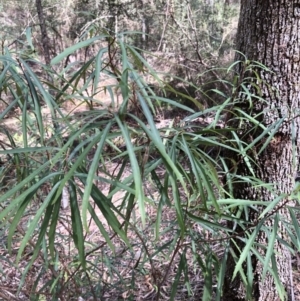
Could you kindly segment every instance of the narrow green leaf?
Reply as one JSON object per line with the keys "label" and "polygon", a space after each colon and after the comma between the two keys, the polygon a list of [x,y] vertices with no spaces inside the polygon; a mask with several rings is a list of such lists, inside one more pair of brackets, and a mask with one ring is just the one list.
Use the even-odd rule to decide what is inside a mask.
{"label": "narrow green leaf", "polygon": [[71,219],[72,223],[72,235],[75,245],[78,250],[79,254],[79,259],[84,270],[86,267],[85,253],[84,242],[83,228],[78,203],[76,188],[73,181],[71,180],[69,181],[68,182],[68,189],[70,196]]}
{"label": "narrow green leaf", "polygon": [[45,101],[47,105],[50,110],[52,118],[55,119],[56,113],[55,115],[54,109],[55,107],[55,111],[61,115],[59,116],[64,116],[58,106],[55,102],[51,94],[47,91],[45,89],[43,85],[36,75],[32,70],[28,64],[23,60],[21,60],[23,66],[26,71],[26,73],[25,73],[28,85],[29,85],[30,93],[35,93],[32,95],[35,107],[35,114],[40,114],[41,112],[40,99],[37,92],[36,88],[40,91],[43,101]]}
{"label": "narrow green leaf", "polygon": [[[133,211],[133,209],[135,205],[135,195],[130,193],[129,198],[128,196],[128,201],[126,205],[125,220],[126,223],[124,228],[125,232],[126,233],[127,233],[130,223],[129,223],[131,215]],[[127,197],[129,193],[127,191]],[[132,186],[134,187],[134,183]]]}
{"label": "narrow green leaf", "polygon": [[[15,208],[19,205],[19,202],[23,201],[27,195],[34,191],[38,188],[42,186],[41,185],[57,175],[61,175],[62,173],[63,172],[58,172],[43,177],[41,180],[36,183],[32,185],[18,196],[11,200],[11,202],[6,206],[4,210],[0,211],[0,220],[7,217],[7,213],[8,214]],[[25,184],[26,185],[37,176],[38,176],[45,166],[49,165],[49,162],[46,163],[40,168],[30,174],[28,177],[11,189],[6,193],[4,195],[0,197],[0,203],[4,201],[6,201],[12,196],[17,193],[24,188]]]}
{"label": "narrow green leaf", "polygon": [[271,227],[272,232],[270,236],[268,234],[268,238],[267,243],[268,243],[267,250],[264,260],[263,270],[262,275],[262,281],[264,281],[271,259],[271,257],[274,253],[275,248],[274,247],[275,241],[276,241],[278,225],[279,220],[278,214],[277,212],[273,220],[274,220],[273,226],[272,229]]}
{"label": "narrow green leaf", "polygon": [[275,257],[275,255],[274,253],[271,257],[272,265],[272,269],[273,275],[275,282],[276,288],[280,298],[282,301],[287,300],[287,294],[285,286],[284,286],[279,277],[279,275],[277,267],[277,261]]}
{"label": "narrow green leaf", "polygon": [[[286,194],[282,194],[280,195],[270,202],[265,202],[267,206],[259,216],[258,218],[260,219],[264,217],[267,214],[273,210],[282,200],[287,198],[288,195]],[[263,204],[260,205],[264,206]],[[260,206],[259,202],[258,203]]]}
{"label": "narrow green leaf", "polygon": [[[29,268],[35,261],[35,260],[39,254],[41,249],[42,242],[45,242],[45,238],[49,222],[50,218],[51,218],[53,206],[51,204],[45,208],[45,212],[44,217],[42,221],[41,225],[39,228],[39,234],[37,239],[35,243],[35,247],[31,256],[30,261],[27,267]],[[45,247],[44,250],[46,251],[44,254],[44,258],[47,258],[47,251]]]}
{"label": "narrow green leaf", "polygon": [[205,172],[203,167],[201,166],[201,162],[198,161],[197,164],[197,168],[200,173],[202,181],[204,182],[204,186],[208,194],[209,198],[209,199],[212,203],[215,209],[218,213],[220,215],[221,213],[220,208],[217,202],[214,192],[213,188]]}
{"label": "narrow green leaf", "polygon": [[176,300],[175,299],[176,294],[178,289],[178,286],[181,274],[182,274],[182,270],[184,269],[184,254],[181,254],[180,257],[180,261],[179,263],[177,272],[173,283],[172,286],[170,298],[169,300],[172,301]]}
{"label": "narrow green leaf", "polygon": [[[118,234],[120,235],[120,236],[127,245],[130,246],[130,244],[127,238],[125,233],[120,227],[120,223],[119,221],[114,214],[112,210],[113,205],[103,193],[94,185],[93,186],[91,192],[91,196],[97,206],[102,213],[104,217],[107,221],[109,226],[111,226],[114,231]],[[81,180],[84,185],[86,185],[86,179],[83,175],[87,174],[85,173],[81,174],[77,174],[77,177]],[[79,170],[84,171],[80,166]]]}
{"label": "narrow green leaf", "polygon": [[248,156],[243,145],[243,142],[239,139],[238,135],[234,132],[232,132],[233,135],[236,140],[237,143],[239,148],[240,154],[242,155],[246,165],[251,173],[252,176],[255,177],[255,173],[250,161],[251,160],[252,160],[250,156]]}
{"label": "narrow green leaf", "polygon": [[[97,87],[99,87],[100,77],[102,69],[102,58],[104,55],[108,50],[108,48],[106,47],[102,49],[97,53],[97,54],[95,58],[95,68],[94,73],[93,90],[93,94],[96,94]],[[103,59],[104,61],[104,58]]]}
{"label": "narrow green leaf", "polygon": [[[59,183],[57,183],[46,197],[40,207],[31,221],[29,225],[25,235],[20,245],[16,260],[17,260],[18,263],[24,250],[30,238],[34,232],[38,227],[38,223],[41,217],[44,213],[46,209],[50,204],[56,192]],[[36,247],[39,248],[39,246]]]}
{"label": "narrow green leaf", "polygon": [[[59,188],[57,192],[57,197],[60,195],[63,189],[67,182],[68,181],[73,177],[76,171],[83,163],[87,156],[90,151],[99,140],[101,139],[102,134],[101,132],[87,139],[91,142],[85,147],[85,148],[80,155],[76,157],[75,161],[64,177],[61,181]],[[71,161],[73,157],[69,157],[68,160]],[[85,210],[81,212],[86,212],[86,208]],[[85,216],[82,218],[86,220]]]}
{"label": "narrow green leaf", "polygon": [[252,299],[253,287],[253,281],[254,277],[252,261],[252,254],[250,253],[248,253],[247,258],[247,285],[246,290],[247,300],[251,300]]}
{"label": "narrow green leaf", "polygon": [[[266,206],[270,205],[273,202],[259,201],[250,200],[238,199],[233,199],[229,198],[227,199],[218,199],[217,201],[219,205],[233,205],[229,208],[237,206],[235,207],[237,207],[241,205],[244,206],[249,206],[253,205]],[[263,215],[262,214],[259,218],[263,217]]]}
{"label": "narrow green leaf", "polygon": [[300,228],[298,220],[294,212],[293,208],[289,208],[289,212],[291,217],[292,227],[292,233],[296,234],[296,242],[295,246],[296,246],[299,252],[300,248]]}
{"label": "narrow green leaf", "polygon": [[51,60],[51,65],[53,65],[57,64],[69,55],[80,49],[82,49],[90,45],[94,42],[98,40],[100,40],[109,37],[108,35],[104,34],[103,34],[84,41],[78,43],[66,49],[61,53]]}
{"label": "narrow green leaf", "polygon": [[230,249],[230,243],[227,243],[226,247],[225,248],[223,258],[222,260],[220,269],[218,274],[217,285],[216,300],[214,301],[221,301],[222,291],[223,293],[223,287],[225,276],[225,275],[227,268],[228,256]]}
{"label": "narrow green leaf", "polygon": [[199,189],[200,196],[204,207],[207,208],[207,199],[205,195],[202,183],[203,178],[199,176],[201,175],[202,176],[201,170],[199,170],[200,168],[198,167],[202,165],[201,164],[200,162],[195,162],[196,160],[195,156],[192,154],[190,150],[184,137],[182,135],[182,139],[183,149],[184,153],[188,155],[189,161],[190,164],[192,169],[191,172],[193,176],[196,180],[196,187],[198,191]]}
{"label": "narrow green leaf", "polygon": [[[55,241],[56,229],[59,218],[59,214],[61,205],[61,199],[62,195],[60,195],[60,196],[55,203],[54,203],[51,217],[51,221],[49,227],[48,235],[49,247],[49,251],[52,258],[54,261],[55,255]],[[54,186],[57,182],[58,181],[54,181]]]}
{"label": "narrow green leaf", "polygon": [[268,146],[270,142],[273,138],[274,136],[277,132],[280,126],[281,126],[285,119],[285,117],[280,119],[271,125],[267,128],[263,129],[265,130],[249,144],[245,147],[244,152],[246,152],[249,150],[254,148],[255,144],[261,142],[264,137],[268,136],[268,137],[264,142],[264,144],[260,147],[258,152],[257,155],[260,155],[264,149]]}
{"label": "narrow green leaf", "polygon": [[142,177],[140,171],[139,165],[137,159],[128,131],[127,127],[123,124],[118,116],[116,116],[116,120],[123,135],[128,153],[131,165],[134,180],[135,186],[135,194],[139,208],[140,213],[143,226],[146,222],[146,217],[144,201],[144,196],[142,182]]}
{"label": "narrow green leaf", "polygon": [[[231,232],[230,228],[224,227],[225,226],[218,223],[214,223],[210,221],[205,218],[198,216],[191,214],[193,213],[187,212],[188,217],[195,221],[201,225],[201,227],[203,227],[210,230],[210,231],[214,232],[213,229],[218,229],[226,231]],[[234,220],[234,218],[231,219]]]}
{"label": "narrow green leaf", "polygon": [[20,222],[23,215],[30,202],[35,194],[37,190],[36,188],[35,190],[30,193],[22,202],[19,207],[17,211],[14,215],[13,219],[9,228],[9,231],[7,239],[7,243],[9,252],[11,252],[11,248],[13,236],[15,234],[15,230]]}
{"label": "narrow green leaf", "polygon": [[[143,129],[151,141],[155,146],[159,152],[164,163],[166,167],[169,172],[176,175],[176,179],[180,182],[187,195],[189,194],[187,190],[186,184],[181,173],[179,171],[173,161],[167,153],[165,147],[165,146],[160,137],[160,135],[157,129],[156,128],[154,121],[152,120],[150,127],[150,131],[145,124],[139,119],[135,116],[131,114],[127,114],[131,117],[138,122],[138,123]],[[144,110],[145,113],[145,110],[150,114],[149,119],[151,118],[152,119],[149,109],[148,108]]]}
{"label": "narrow green leaf", "polygon": [[249,236],[245,243],[246,243],[246,245],[243,250],[235,267],[233,275],[233,279],[236,277],[237,273],[241,271],[243,268],[242,263],[243,265],[243,263],[247,257],[248,254],[251,250],[260,230],[264,222],[264,219],[259,222],[259,223],[254,229],[251,235],[249,235]]}
{"label": "narrow green leaf", "polygon": [[89,203],[89,205],[88,209],[90,214],[98,228],[100,232],[103,236],[103,237],[108,245],[112,251],[113,252],[115,252],[115,248],[109,236],[109,235],[105,229],[102,223],[99,219],[95,211],[91,205]]}
{"label": "narrow green leaf", "polygon": [[[42,114],[41,111],[41,107],[40,100],[38,96],[38,94],[35,88],[34,84],[37,84],[38,80],[37,77],[34,77],[35,82],[33,82],[27,73],[26,71],[25,73],[25,77],[27,81],[28,87],[33,101],[34,107],[34,114],[35,114],[38,127],[40,134],[41,144],[44,145],[44,138],[45,132]],[[25,65],[26,65],[25,61],[24,64]],[[29,69],[29,67],[26,68]],[[25,102],[26,104],[26,99]]]}
{"label": "narrow green leaf", "polygon": [[26,39],[28,44],[31,48],[33,51],[34,47],[32,43],[31,31],[31,27],[27,27],[26,30]]}
{"label": "narrow green leaf", "polygon": [[205,264],[206,262],[206,266],[204,276],[204,288],[203,292],[202,301],[208,301],[212,299],[212,253],[209,253],[206,257]]}
{"label": "narrow green leaf", "polygon": [[82,200],[82,216],[84,227],[85,230],[88,231],[87,218],[87,212],[89,201],[90,194],[94,180],[97,169],[98,169],[100,157],[102,154],[102,152],[107,136],[112,124],[113,123],[109,122],[101,134],[101,138],[98,144],[97,149],[94,155],[92,163],[91,163],[87,179],[87,183],[85,187],[84,194]]}
{"label": "narrow green leaf", "polygon": [[36,152],[40,152],[49,151],[59,150],[59,148],[51,147],[21,147],[23,148],[18,148],[3,150],[0,151],[0,154],[28,154]]}

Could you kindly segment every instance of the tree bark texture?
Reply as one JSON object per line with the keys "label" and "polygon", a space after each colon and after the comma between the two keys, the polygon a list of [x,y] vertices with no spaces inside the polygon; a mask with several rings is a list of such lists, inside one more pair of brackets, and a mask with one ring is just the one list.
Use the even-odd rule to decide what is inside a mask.
{"label": "tree bark texture", "polygon": [[[261,78],[267,83],[261,86],[262,98],[266,101],[253,100],[253,116],[263,112],[260,122],[267,126],[279,121],[284,120],[267,147],[259,156],[252,155],[258,164],[255,168],[256,177],[264,182],[273,184],[278,194],[291,194],[295,185],[295,178],[299,167],[300,125],[299,111],[300,103],[300,0],[242,0],[237,37],[237,49],[243,53],[248,59],[260,62],[269,68],[272,72],[260,72]],[[254,257],[253,267],[254,279],[252,299],[247,298],[242,294],[238,293],[238,286],[242,283],[232,282],[230,275],[235,267],[229,265],[224,288],[224,301],[235,300],[279,301],[280,299],[277,293],[274,281],[269,273],[263,282],[261,277],[263,265]],[[279,276],[286,292],[286,300],[292,300],[291,257],[286,247],[279,243],[275,243],[275,255]],[[254,188],[244,184],[235,187],[235,198],[254,200],[273,201],[275,196],[267,188]],[[288,219],[289,215],[287,208],[288,198],[281,201],[274,210]],[[239,134],[247,143],[258,136],[259,132],[249,134],[249,129],[242,130]],[[287,236],[283,224],[279,222],[278,229],[278,237],[286,240]],[[237,173],[247,176],[251,174],[244,164],[239,164]],[[263,245],[267,245],[268,239],[262,231],[257,238],[257,242]],[[271,214],[265,225],[271,229],[274,218]],[[253,213],[252,217],[253,221],[258,217],[259,213]],[[257,146],[257,150],[266,141],[264,140]],[[264,255],[264,248],[259,251]],[[251,152],[255,153],[255,149]]]}
{"label": "tree bark texture", "polygon": [[41,33],[42,46],[43,46],[45,62],[48,65],[50,65],[51,58],[50,55],[50,41],[47,32],[47,30],[45,18],[42,4],[41,0],[36,0],[36,7],[40,25]]}

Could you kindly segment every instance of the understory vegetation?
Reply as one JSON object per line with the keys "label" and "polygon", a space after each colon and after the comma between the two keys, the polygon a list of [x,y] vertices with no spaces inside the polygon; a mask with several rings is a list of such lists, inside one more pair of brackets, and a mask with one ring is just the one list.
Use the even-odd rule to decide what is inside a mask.
{"label": "understory vegetation", "polygon": [[[243,178],[236,174],[234,166],[243,160],[250,170],[253,163],[248,153],[255,145],[257,153],[262,151],[272,138],[276,125],[265,128],[255,119],[241,109],[241,103],[263,100],[251,93],[260,79],[251,71],[265,68],[258,63],[246,61],[236,62],[223,71],[229,79],[222,82],[230,93],[217,90],[212,91],[224,100],[220,104],[205,108],[200,100],[180,92],[177,100],[167,97],[169,85],[147,62],[138,49],[125,43],[121,39],[104,34],[83,41],[67,49],[51,61],[53,69],[39,63],[39,73],[32,70],[31,61],[13,57],[8,51],[2,58],[1,91],[9,101],[1,114],[0,119],[11,116],[10,123],[1,124],[1,256],[1,269],[6,285],[0,296],[8,301],[13,293],[18,300],[200,300],[220,300],[228,252],[234,252],[229,247],[229,240],[239,238],[236,228],[243,229],[248,235],[244,249],[236,254],[236,273],[242,273],[246,288],[252,276],[243,274],[242,266],[246,264],[251,269],[250,253],[260,256],[253,239],[258,230],[265,231],[271,238],[265,257],[260,257],[266,271],[270,271],[270,251],[276,240],[276,229],[269,229],[264,223],[269,217],[285,223],[276,212],[276,205],[283,196],[278,195],[274,202],[234,199],[232,188],[236,182],[246,181],[251,185],[269,185],[253,177]],[[71,72],[69,66],[57,67],[64,58],[75,51],[93,44],[99,45],[99,52],[78,70]],[[261,130],[260,140],[246,144],[239,140],[235,133],[245,122],[253,124],[253,130]],[[255,224],[247,222],[247,211],[259,206],[266,208]],[[244,74],[235,74],[234,67],[238,63],[244,65]],[[228,119],[236,120],[237,129],[228,126]],[[296,243],[298,235],[289,230],[292,239]],[[181,79],[183,86],[194,86]],[[200,93],[204,93],[200,87],[192,87]],[[100,94],[106,101],[101,103]]]}
{"label": "understory vegetation", "polygon": [[[13,27],[24,30],[17,38],[11,35],[9,22],[4,23],[0,62],[0,300],[221,300],[228,256],[233,256],[235,263],[234,277],[239,276],[243,280],[245,295],[250,296],[254,281],[252,259],[256,256],[263,266],[263,278],[270,272],[275,279],[277,289],[283,297],[284,291],[277,274],[273,250],[276,243],[283,243],[294,255],[300,240],[297,206],[289,207],[290,221],[278,213],[282,199],[298,200],[299,188],[295,187],[293,194],[288,196],[276,190],[276,183],[263,183],[255,176],[253,155],[261,153],[273,141],[276,130],[284,123],[284,118],[266,127],[260,122],[263,112],[252,112],[254,102],[264,102],[260,88],[264,83],[258,74],[270,72],[264,65],[244,58],[233,63],[233,19],[237,1],[228,1],[235,4],[226,6],[224,1],[216,1],[202,11],[203,1],[192,1],[183,6],[175,1],[173,6],[157,2],[136,8],[131,2],[116,1],[112,7],[96,0],[99,10],[90,3],[84,8],[81,2],[67,3],[58,18],[57,0],[43,15],[47,19],[49,56],[44,58],[38,40],[43,40],[33,29],[37,24],[24,25],[21,17],[16,20]],[[247,182],[250,187],[267,187],[274,196],[273,202],[234,198],[234,187]],[[150,28],[147,33],[139,29],[147,8],[154,14],[147,22]],[[247,136],[259,133],[254,140],[246,142],[236,133],[245,128],[251,129]],[[257,244],[255,238],[260,230],[270,239],[265,247]],[[245,177],[236,172],[239,164],[244,164],[253,176]],[[287,229],[289,236],[284,240],[276,235],[279,225]],[[69,18],[64,24],[68,29],[68,34],[58,30],[64,22],[62,13],[69,10]],[[260,212],[256,220],[249,219],[249,211]],[[270,219],[274,220],[274,227],[267,226]],[[221,10],[231,21],[222,19]],[[160,9],[166,9],[166,15],[158,13]],[[194,14],[201,10],[201,19]],[[243,72],[237,73],[237,64]],[[110,19],[113,11],[115,19]],[[21,14],[20,6],[16,11]]]}

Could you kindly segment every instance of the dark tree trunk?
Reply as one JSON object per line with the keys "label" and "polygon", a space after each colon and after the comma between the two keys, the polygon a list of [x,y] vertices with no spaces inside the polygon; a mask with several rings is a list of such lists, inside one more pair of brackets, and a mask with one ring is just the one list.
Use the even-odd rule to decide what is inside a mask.
{"label": "dark tree trunk", "polygon": [[47,29],[45,19],[43,8],[41,0],[36,0],[36,7],[40,25],[41,33],[41,39],[44,53],[45,63],[48,65],[50,65],[51,58],[50,53],[50,41],[47,33]]}
{"label": "dark tree trunk", "polygon": [[[261,123],[268,126],[277,122],[283,121],[271,140],[269,144],[261,154],[257,155],[256,150],[265,143],[265,139],[252,151],[252,156],[258,165],[253,165],[256,177],[267,183],[273,184],[278,195],[283,194],[290,195],[295,185],[295,178],[298,168],[300,118],[298,117],[300,105],[300,13],[300,1],[272,0],[242,0],[237,37],[237,49],[246,55],[247,59],[258,61],[268,67],[272,72],[260,72],[261,77],[265,83],[261,85],[261,90],[263,101],[253,99],[253,110],[248,112],[253,116],[263,112],[261,116]],[[223,297],[223,301],[235,300],[280,301],[273,278],[268,272],[264,282],[261,277],[263,267],[256,257],[252,255],[254,279],[252,299],[246,298],[241,281],[238,277],[232,283],[231,278],[234,267],[233,259],[229,258]],[[292,300],[291,256],[287,248],[276,241],[275,246],[275,256],[279,277],[286,291],[286,300]],[[256,188],[241,184],[235,187],[235,198],[254,200],[273,201],[276,194],[265,188]],[[287,209],[288,198],[283,198],[273,210],[284,217],[289,218],[289,213]],[[241,130],[239,134],[247,143],[257,137],[260,131],[254,132],[245,127],[245,131]],[[279,221],[278,230],[278,238],[288,239],[283,223]],[[268,242],[265,232],[261,231],[258,236],[256,242],[266,246]],[[251,176],[243,161],[238,167],[238,173],[245,176]],[[265,221],[265,226],[272,230],[274,214]],[[253,224],[260,213],[252,212],[251,216]],[[265,254],[265,249],[261,247],[260,252],[263,257]]]}

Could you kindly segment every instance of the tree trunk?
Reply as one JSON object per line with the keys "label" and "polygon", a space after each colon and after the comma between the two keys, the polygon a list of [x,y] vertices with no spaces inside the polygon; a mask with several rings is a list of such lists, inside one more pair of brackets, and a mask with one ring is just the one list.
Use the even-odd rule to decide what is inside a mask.
{"label": "tree trunk", "polygon": [[[300,108],[300,78],[299,74],[300,62],[300,1],[272,0],[242,0],[237,37],[237,49],[246,55],[247,59],[260,62],[269,68],[272,72],[260,72],[260,76],[268,84],[262,84],[261,88],[262,98],[266,101],[253,100],[253,106],[252,117],[262,112],[261,123],[268,126],[282,120],[284,120],[268,145],[262,153],[253,157],[257,163],[254,169],[256,177],[267,183],[273,184],[278,195],[283,194],[290,195],[295,187],[295,178],[298,170],[299,138],[300,120],[298,116],[298,108]],[[242,286],[241,280],[237,278],[232,282],[232,275],[234,267],[234,260],[229,258],[227,272],[225,278],[223,301],[236,300],[274,301],[280,300],[273,277],[268,273],[263,282],[261,276],[263,267],[261,262],[252,254],[254,279],[251,298],[247,297],[241,288]],[[292,300],[291,256],[286,247],[276,240],[274,253],[279,277],[286,291],[286,296],[284,300]],[[235,197],[243,199],[273,201],[276,195],[265,188],[255,188],[245,184],[235,187]],[[271,229],[274,221],[275,212],[289,220],[289,213],[287,208],[288,198],[284,198],[277,205],[264,224]],[[241,131],[237,134],[249,143],[250,139],[255,139],[260,133],[247,134],[250,128]],[[283,223],[279,221],[277,238],[288,239]],[[261,230],[256,241],[264,246],[268,245],[268,236]],[[238,173],[244,176],[251,175],[245,164],[239,164]],[[253,211],[250,216],[254,225],[259,213]],[[259,251],[263,257],[266,251],[262,247]],[[264,144],[265,140],[258,147]]]}
{"label": "tree trunk", "polygon": [[36,0],[36,7],[40,25],[41,33],[41,37],[44,53],[45,63],[48,65],[50,65],[51,58],[50,55],[50,41],[47,33],[47,29],[45,19],[43,8],[41,0]]}

